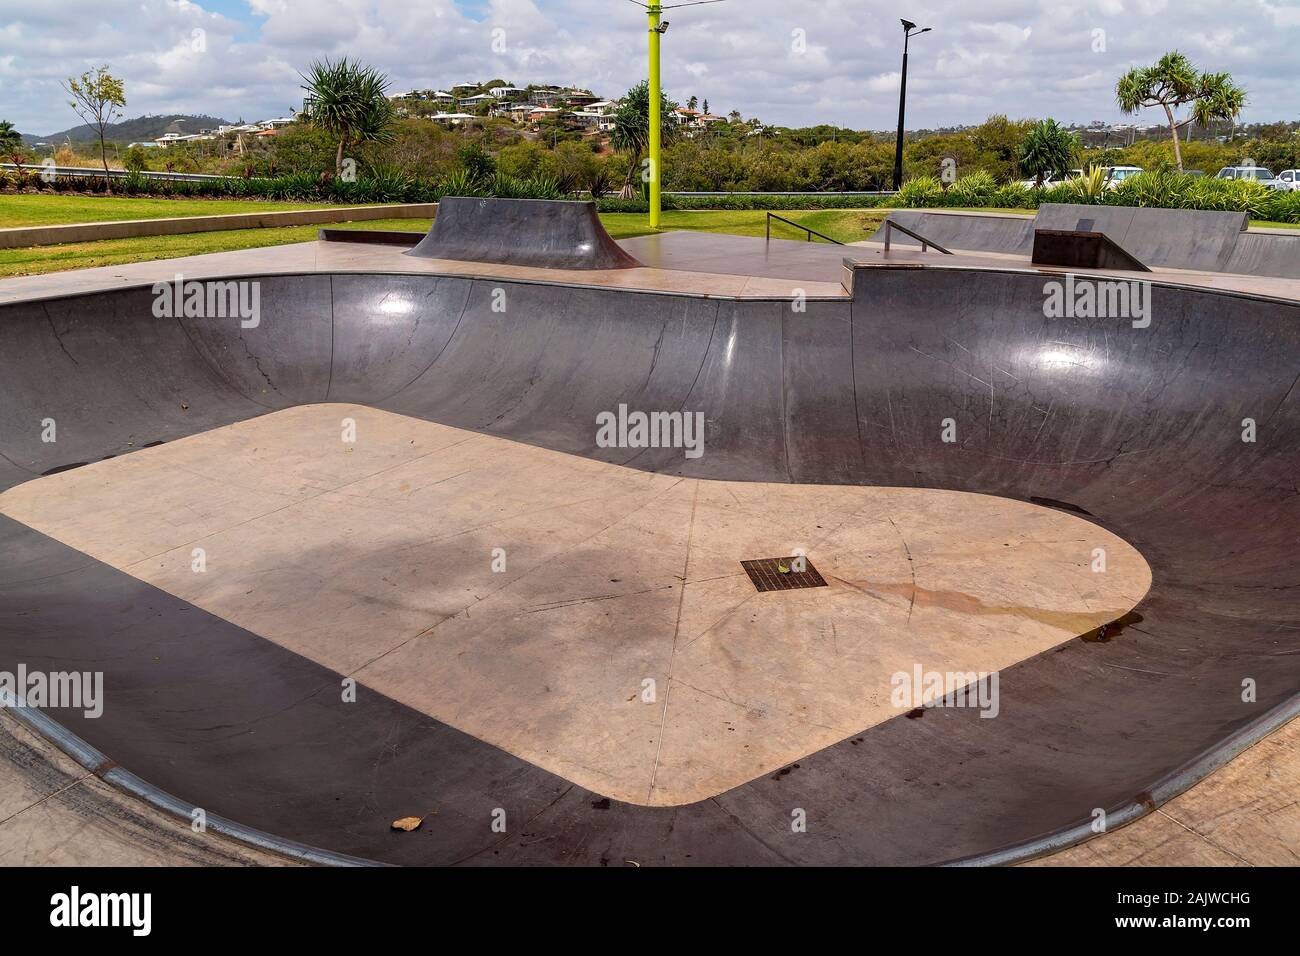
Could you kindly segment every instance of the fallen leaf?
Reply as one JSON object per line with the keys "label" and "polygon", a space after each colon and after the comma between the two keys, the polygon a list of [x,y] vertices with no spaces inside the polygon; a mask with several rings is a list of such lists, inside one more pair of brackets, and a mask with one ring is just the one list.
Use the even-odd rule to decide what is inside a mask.
{"label": "fallen leaf", "polygon": [[391,829],[410,832],[419,828],[422,824],[424,818],[411,816],[398,819],[391,824]]}

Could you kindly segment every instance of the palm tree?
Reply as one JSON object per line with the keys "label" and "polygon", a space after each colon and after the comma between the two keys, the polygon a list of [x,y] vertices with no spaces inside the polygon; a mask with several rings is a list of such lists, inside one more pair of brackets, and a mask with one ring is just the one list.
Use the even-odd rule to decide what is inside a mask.
{"label": "palm tree", "polygon": [[1042,186],[1045,175],[1055,172],[1063,172],[1071,168],[1079,147],[1078,137],[1049,118],[1033,126],[1028,132],[1020,147],[1018,161],[1022,173],[1034,176],[1036,186]]}
{"label": "palm tree", "polygon": [[0,121],[0,155],[5,155],[18,149],[21,145],[21,136],[9,121]]}
{"label": "palm tree", "polygon": [[[632,183],[637,171],[642,154],[647,150],[649,143],[649,91],[647,81],[642,81],[625,95],[615,116],[614,127],[611,134],[611,144],[615,149],[628,153],[630,158],[625,184],[619,195],[623,198],[633,198],[636,193]],[[677,122],[673,118],[673,112],[678,106],[661,92],[660,112],[661,142],[668,145],[677,135]]]}
{"label": "palm tree", "polygon": [[336,156],[336,176],[343,172],[344,154],[349,146],[370,142],[381,143],[391,142],[394,110],[386,95],[388,77],[373,68],[344,58],[332,64],[329,60],[313,62],[303,77],[310,104],[309,122],[339,138]]}
{"label": "palm tree", "polygon": [[[1183,168],[1178,129],[1193,121],[1204,127],[1216,119],[1235,120],[1246,102],[1245,90],[1236,85],[1228,73],[1199,72],[1185,55],[1177,51],[1164,54],[1152,67],[1135,67],[1121,77],[1116,86],[1116,97],[1122,111],[1131,114],[1147,107],[1161,106],[1165,111],[1173,142],[1176,162],[1179,170]],[[1175,111],[1188,103],[1191,107],[1188,116],[1181,120],[1176,120]]]}

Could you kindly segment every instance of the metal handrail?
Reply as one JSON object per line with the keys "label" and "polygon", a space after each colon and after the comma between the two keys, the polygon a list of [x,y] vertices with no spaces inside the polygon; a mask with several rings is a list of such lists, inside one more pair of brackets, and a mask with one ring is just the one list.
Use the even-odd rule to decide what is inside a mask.
{"label": "metal handrail", "polygon": [[797,222],[782,217],[771,212],[767,212],[766,217],[766,240],[770,241],[771,237],[771,220],[774,219],[791,225],[803,230],[808,234],[807,239],[810,243],[813,234],[831,243],[841,245],[845,244]]}
{"label": "metal handrail", "polygon": [[921,244],[921,251],[926,252],[929,246],[946,255],[954,255],[951,251],[907,228],[887,218],[884,221],[884,251],[888,252],[890,248],[891,230],[896,229],[916,240]]}

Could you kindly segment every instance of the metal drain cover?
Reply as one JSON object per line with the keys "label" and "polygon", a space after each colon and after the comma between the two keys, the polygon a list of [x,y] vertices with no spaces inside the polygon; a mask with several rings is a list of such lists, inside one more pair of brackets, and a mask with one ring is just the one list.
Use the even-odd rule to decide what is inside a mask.
{"label": "metal drain cover", "polygon": [[[804,571],[793,571],[797,557],[785,557],[748,560],[741,563],[751,581],[759,592],[800,589],[827,586],[825,581],[807,557],[802,558]],[[779,564],[791,569],[788,573],[781,573],[778,569]]]}

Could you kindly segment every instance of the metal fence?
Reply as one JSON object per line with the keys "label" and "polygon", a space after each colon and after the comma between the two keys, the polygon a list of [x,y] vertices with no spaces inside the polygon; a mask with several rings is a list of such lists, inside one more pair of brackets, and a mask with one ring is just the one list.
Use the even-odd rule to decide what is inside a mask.
{"label": "metal fence", "polygon": [[[0,170],[15,171],[20,168],[24,171],[60,177],[103,178],[105,174],[103,167],[74,167],[50,165],[38,163],[24,164],[20,167],[13,163],[0,163]],[[156,171],[139,171],[140,176],[151,179],[177,181],[210,181],[240,178],[208,174]],[[119,169],[109,169],[107,174],[109,178],[124,178],[132,174],[128,171]]]}

